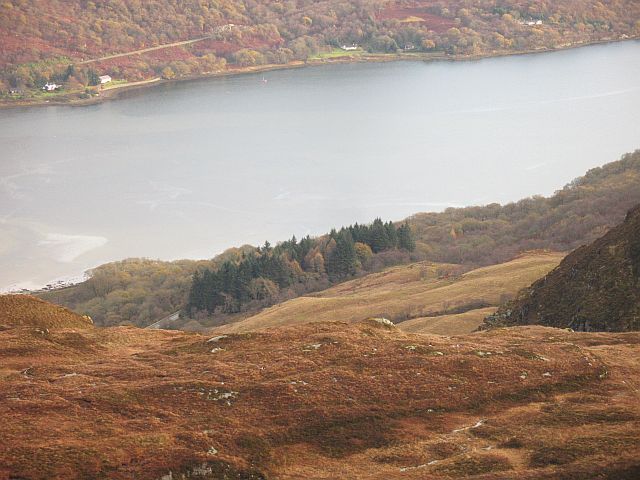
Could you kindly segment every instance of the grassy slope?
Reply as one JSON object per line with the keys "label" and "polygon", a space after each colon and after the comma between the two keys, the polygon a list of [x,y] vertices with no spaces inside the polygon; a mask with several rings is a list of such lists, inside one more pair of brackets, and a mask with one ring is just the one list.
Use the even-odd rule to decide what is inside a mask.
{"label": "grassy slope", "polygon": [[[419,213],[410,218],[418,244],[418,255],[440,263],[463,263],[469,265],[486,265],[502,263],[525,251],[539,249],[570,251],[603,235],[608,229],[621,222],[628,209],[640,202],[640,150],[626,155],[622,159],[591,170],[552,196],[525,199],[517,203],[448,209],[440,213]],[[89,315],[100,325],[131,323],[142,326],[147,325],[183,307],[193,273],[198,266],[214,267],[226,259],[235,259],[250,247],[231,249],[212,260],[171,262],[132,260],[107,264],[93,270],[94,278],[72,287],[38,294],[44,299]],[[451,236],[452,228],[456,231],[456,239]]]}
{"label": "grassy slope", "polygon": [[92,322],[88,317],[84,317],[66,308],[46,302],[30,295],[0,295],[0,325],[11,326],[27,326],[43,328],[87,328],[91,326]]}
{"label": "grassy slope", "polygon": [[[640,468],[637,387],[640,334],[581,334],[538,327],[519,327],[450,338],[407,334],[396,328],[366,322],[361,324],[325,323],[276,329],[264,334],[235,335],[210,343],[203,335],[129,328],[52,329],[44,335],[27,326],[0,330],[0,439],[0,478],[27,478],[34,480],[98,478],[156,480],[172,471],[174,478],[189,473],[198,478],[307,478],[444,479],[448,478],[517,479],[637,478]],[[196,465],[210,473],[196,476]]]}
{"label": "grassy slope", "polygon": [[468,333],[473,331],[482,324],[485,318],[497,310],[496,305],[491,307],[479,308],[456,314],[448,314],[435,316],[419,317],[400,323],[399,326],[403,331],[410,333],[424,333],[444,335],[455,335]]}
{"label": "grassy slope", "polygon": [[[395,267],[341,284],[314,295],[297,298],[264,310],[258,314],[242,321],[220,327],[216,330],[228,332],[243,332],[277,326],[291,325],[319,321],[339,321],[355,322],[372,317],[386,317],[396,322],[412,318],[416,318],[406,325],[410,331],[426,333],[459,333],[470,332],[482,322],[488,306],[497,306],[507,296],[514,296],[519,290],[545,274],[559,263],[564,255],[557,253],[536,252],[526,254],[507,263],[478,269],[461,274],[461,266],[424,262]],[[451,313],[462,310],[477,310],[474,314],[468,313],[464,318],[464,329],[460,327],[461,319]]]}

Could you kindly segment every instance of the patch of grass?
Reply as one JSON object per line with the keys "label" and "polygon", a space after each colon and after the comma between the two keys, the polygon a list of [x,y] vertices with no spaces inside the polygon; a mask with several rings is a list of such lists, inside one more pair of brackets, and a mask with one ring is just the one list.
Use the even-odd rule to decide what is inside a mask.
{"label": "patch of grass", "polygon": [[317,54],[308,57],[309,60],[318,60],[334,58],[347,57],[355,55],[360,55],[364,53],[363,49],[359,48],[355,50],[346,51],[340,48],[335,48],[328,52],[321,52]]}
{"label": "patch of grass", "polygon": [[92,328],[92,322],[87,318],[77,314],[66,308],[46,302],[30,295],[0,295],[0,323],[9,326],[29,326],[38,327],[42,329],[57,328]]}
{"label": "patch of grass", "polygon": [[553,465],[563,465],[572,463],[578,459],[580,455],[575,449],[565,446],[553,445],[555,446],[545,446],[539,447],[533,451],[530,459],[529,466],[538,468]]}
{"label": "patch of grass", "polygon": [[356,416],[345,418],[333,418],[312,422],[297,431],[290,432],[286,443],[304,442],[319,447],[328,457],[339,458],[371,448],[380,448],[388,445],[391,440],[391,426],[389,418],[375,416]]}
{"label": "patch of grass", "polygon": [[631,412],[616,408],[603,408],[600,406],[596,408],[590,408],[573,404],[574,405],[564,404],[559,404],[545,405],[542,409],[544,415],[536,419],[536,423],[544,425],[552,425],[575,426],[594,424],[613,424],[627,422],[636,420],[637,416]]}
{"label": "patch of grass", "polygon": [[512,354],[513,353],[524,358],[531,360],[537,360],[541,359],[541,357],[533,352],[518,348],[510,350]]}
{"label": "patch of grass", "polygon": [[501,438],[502,434],[502,429],[486,423],[478,427],[471,429],[470,433],[477,438],[488,439],[496,441]]}
{"label": "patch of grass", "polygon": [[553,442],[541,444],[534,448],[530,460],[530,466],[535,467],[545,467],[551,465],[564,465],[593,456],[614,455],[624,451],[632,451],[637,450],[638,439],[635,433],[612,433],[607,436],[600,435],[588,436],[576,436],[563,443]]}
{"label": "patch of grass", "polygon": [[459,444],[451,442],[440,442],[429,446],[429,451],[435,456],[440,459],[444,459],[453,456],[462,452],[462,446]]}
{"label": "patch of grass", "polygon": [[507,458],[496,454],[486,454],[484,455],[466,456],[449,463],[437,467],[434,470],[439,473],[458,478],[474,475],[479,475],[494,472],[499,472],[511,470],[512,466]]}
{"label": "patch of grass", "polygon": [[271,444],[268,440],[259,436],[248,434],[242,434],[236,439],[235,443],[245,454],[251,465],[264,466],[272,462]]}
{"label": "patch of grass", "polygon": [[403,453],[395,452],[382,455],[375,456],[374,461],[378,463],[395,465],[402,466],[407,465],[418,464],[422,463],[423,459],[418,455],[413,454],[409,453]]}
{"label": "patch of grass", "polygon": [[500,448],[511,449],[520,449],[524,447],[524,446],[523,442],[519,439],[515,437],[512,437],[498,444],[499,449]]}

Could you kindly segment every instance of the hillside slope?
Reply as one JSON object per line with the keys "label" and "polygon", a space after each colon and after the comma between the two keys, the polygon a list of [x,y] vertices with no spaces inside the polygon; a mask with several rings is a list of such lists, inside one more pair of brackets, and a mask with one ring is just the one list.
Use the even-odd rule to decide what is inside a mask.
{"label": "hillside slope", "polygon": [[52,329],[44,335],[29,327],[11,327],[0,332],[0,478],[42,480],[112,479],[167,480],[184,474],[203,479],[323,478],[414,479],[567,479],[600,478],[632,480],[640,473],[640,404],[637,400],[640,334],[573,333],[536,327],[497,330],[453,338],[405,334],[397,329],[372,322],[359,324],[325,323],[272,330],[266,333],[212,338],[179,332],[141,330],[129,327],[73,330]]}
{"label": "hillside slope", "polygon": [[[480,308],[469,310],[464,312],[414,318],[398,324],[399,329],[408,333],[417,333],[447,335],[458,335],[472,332],[482,325],[485,318],[497,310],[497,306],[489,306],[491,307]],[[505,296],[509,295],[505,292]]]}
{"label": "hillside slope", "polygon": [[[562,260],[563,254],[543,252],[531,252],[504,264],[486,267],[465,272],[461,266],[423,262],[393,268],[341,284],[313,295],[300,297],[266,309],[259,313],[244,320],[215,328],[221,332],[247,332],[276,326],[295,325],[317,321],[339,321],[356,322],[373,317],[382,317],[390,319],[403,329],[407,319],[407,328],[414,332],[427,333],[468,333],[480,325],[487,313],[487,307],[497,307],[505,297],[514,296],[519,290],[555,267]],[[462,322],[454,313],[466,313],[466,321]]]}
{"label": "hillside slope", "polygon": [[416,237],[418,250],[424,253],[430,260],[438,262],[487,265],[503,262],[524,251],[538,249],[568,252],[597,239],[612,227],[620,223],[629,209],[640,203],[640,149],[623,156],[620,160],[590,170],[583,176],[576,179],[549,197],[536,196],[505,205],[495,204],[462,208],[449,208],[440,213],[432,212],[418,213],[408,219]]}
{"label": "hillside slope", "polygon": [[51,328],[88,328],[92,326],[92,322],[90,318],[79,315],[66,308],[46,302],[30,295],[0,295],[0,326],[26,326],[37,327],[46,329]]}
{"label": "hillside slope", "polygon": [[[561,0],[543,3],[503,0],[499,6],[492,0],[481,0],[471,3],[460,0],[421,1],[359,0],[326,0],[310,2],[282,2],[235,0],[202,1],[132,0],[89,2],[78,0],[7,0],[0,8],[0,101],[25,100],[56,101],[62,95],[88,98],[99,93],[100,89],[93,89],[98,74],[108,74],[118,81],[133,81],[158,77],[169,79],[274,65],[363,57],[365,53],[438,56],[477,56],[560,48],[594,42],[631,38],[640,35],[640,6],[634,0],[617,0],[608,2]],[[63,85],[62,91],[45,94],[40,89],[49,80]],[[338,47],[355,44],[362,48],[345,51]]]}
{"label": "hillside slope", "polygon": [[567,327],[582,331],[619,331],[640,330],[640,204],[629,212],[624,222],[590,245],[579,248],[567,256],[558,267],[523,291],[516,300],[507,304],[487,320],[488,325],[512,325],[539,324],[548,326]]}
{"label": "hillside slope", "polygon": [[[439,213],[420,213],[409,219],[416,238],[417,250],[413,255],[420,259],[443,263],[460,263],[471,266],[496,264],[505,262],[528,250],[545,249],[556,251],[570,251],[601,236],[611,227],[621,222],[628,209],[640,202],[640,150],[624,156],[619,160],[591,170],[549,197],[535,197],[504,205],[492,205],[463,208],[451,208]],[[212,260],[167,262],[143,260],[132,260],[107,264],[92,270],[92,278],[75,286],[37,294],[46,300],[63,305],[81,313],[90,315],[98,325],[132,324],[146,326],[184,307],[186,303],[193,272],[204,267],[215,269],[226,260],[240,261],[242,252],[250,252],[249,246],[230,250]]]}

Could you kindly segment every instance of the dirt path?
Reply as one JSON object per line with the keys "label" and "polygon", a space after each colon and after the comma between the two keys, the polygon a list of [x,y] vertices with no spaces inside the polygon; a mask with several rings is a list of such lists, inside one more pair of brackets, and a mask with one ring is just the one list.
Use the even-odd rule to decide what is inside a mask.
{"label": "dirt path", "polygon": [[180,46],[191,44],[212,38],[218,34],[226,31],[230,31],[235,28],[242,28],[233,24],[227,24],[215,28],[211,34],[198,38],[175,42],[137,50],[129,52],[114,54],[84,61],[77,63],[80,65],[93,63],[111,59],[134,55],[138,55],[153,51]]}

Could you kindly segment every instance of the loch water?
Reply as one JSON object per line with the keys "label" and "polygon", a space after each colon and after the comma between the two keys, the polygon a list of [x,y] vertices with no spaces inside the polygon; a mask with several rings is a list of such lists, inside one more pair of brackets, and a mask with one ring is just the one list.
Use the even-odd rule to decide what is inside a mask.
{"label": "loch water", "polygon": [[56,278],[76,275],[107,261],[139,256],[166,259],[211,257],[228,247],[323,233],[336,226],[381,218],[398,220],[416,212],[496,202],[504,203],[537,194],[548,195],[588,170],[640,147],[640,41],[629,41],[547,53],[467,61],[407,62],[331,65],[177,83],[129,92],[116,100],[85,107],[54,106],[0,111],[0,287],[38,287]]}

